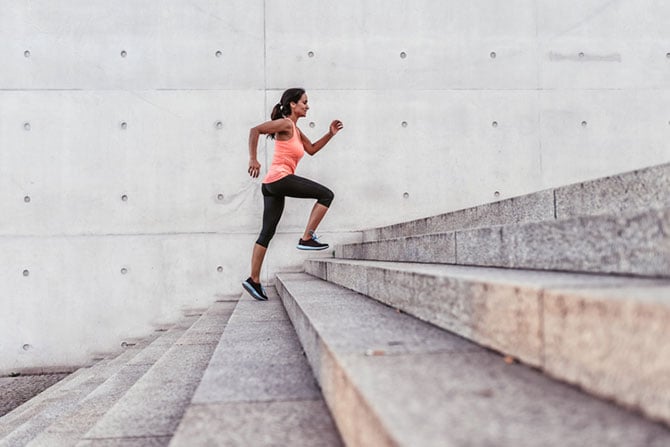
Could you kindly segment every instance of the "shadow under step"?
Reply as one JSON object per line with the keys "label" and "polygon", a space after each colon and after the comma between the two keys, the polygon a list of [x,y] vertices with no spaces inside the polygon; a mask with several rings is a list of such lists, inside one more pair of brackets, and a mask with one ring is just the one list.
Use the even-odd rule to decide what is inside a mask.
{"label": "shadow under step", "polygon": [[670,207],[623,215],[599,215],[556,221],[501,226],[457,231],[448,233],[434,234],[343,245],[335,249],[336,258],[488,266],[563,271],[600,273],[670,278]]}
{"label": "shadow under step", "polygon": [[574,446],[592,445],[627,446],[633,445],[660,446],[670,443],[670,431],[664,426],[583,393],[567,385],[554,381],[537,371],[521,364],[508,364],[501,356],[445,331],[349,290],[304,274],[278,274],[277,288],[300,339],[345,443],[351,446],[388,445],[411,446],[476,445],[514,446],[549,445]]}
{"label": "shadow under step", "polygon": [[550,375],[581,387],[589,392],[643,412],[649,417],[670,423],[670,337],[670,281],[582,274],[441,265],[326,259],[317,259],[304,262],[307,273],[358,292],[487,347],[512,356],[541,369]]}
{"label": "shadow under step", "polygon": [[174,447],[221,446],[300,446],[304,445],[341,446],[341,441],[288,317],[273,288],[267,288],[270,300],[265,302],[257,301],[244,294],[235,309],[170,446]]}

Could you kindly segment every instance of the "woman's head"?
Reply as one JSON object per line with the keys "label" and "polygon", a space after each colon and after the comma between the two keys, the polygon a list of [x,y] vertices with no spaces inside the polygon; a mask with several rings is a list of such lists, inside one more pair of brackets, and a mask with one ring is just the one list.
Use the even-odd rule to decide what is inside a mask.
{"label": "woman's head", "polygon": [[[292,114],[292,102],[294,107],[301,105],[301,100],[305,94],[305,90],[301,88],[291,88],[284,92],[279,103],[275,105],[271,113],[271,119],[274,120],[289,116]],[[305,102],[304,106],[306,106],[306,97]]]}

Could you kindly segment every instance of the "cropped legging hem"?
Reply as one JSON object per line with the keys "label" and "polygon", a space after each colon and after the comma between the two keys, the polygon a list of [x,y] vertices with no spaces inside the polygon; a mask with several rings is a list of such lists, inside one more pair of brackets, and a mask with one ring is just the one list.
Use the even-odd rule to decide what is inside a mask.
{"label": "cropped legging hem", "polygon": [[334,198],[334,194],[330,189],[311,180],[291,174],[271,183],[263,184],[261,188],[264,200],[263,224],[262,229],[256,243],[266,248],[274,235],[283,211],[285,202],[285,197],[304,198],[316,199],[318,203],[329,208]]}

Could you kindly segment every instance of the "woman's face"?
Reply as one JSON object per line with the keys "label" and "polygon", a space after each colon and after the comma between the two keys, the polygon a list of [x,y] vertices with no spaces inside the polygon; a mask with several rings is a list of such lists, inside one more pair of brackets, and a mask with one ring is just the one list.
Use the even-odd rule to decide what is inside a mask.
{"label": "woman's face", "polygon": [[295,113],[297,117],[305,117],[309,108],[308,103],[308,99],[306,94],[307,93],[303,94],[299,101],[295,103],[295,107],[293,108],[293,112]]}

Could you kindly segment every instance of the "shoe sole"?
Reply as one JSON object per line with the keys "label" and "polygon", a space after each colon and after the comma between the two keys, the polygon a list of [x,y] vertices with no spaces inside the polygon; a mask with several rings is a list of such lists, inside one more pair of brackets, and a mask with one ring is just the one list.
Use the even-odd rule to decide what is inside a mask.
{"label": "shoe sole", "polygon": [[329,248],[329,246],[321,247],[317,247],[305,246],[297,245],[296,248],[300,250],[313,251],[317,251],[324,250]]}
{"label": "shoe sole", "polygon": [[246,283],[242,283],[242,284],[244,288],[254,299],[262,301],[267,301],[267,298],[265,298],[258,294],[258,292],[251,286],[245,282]]}

